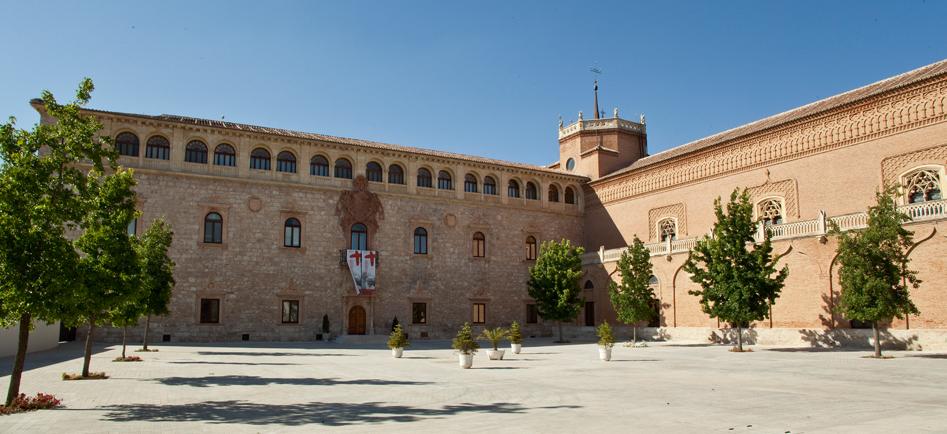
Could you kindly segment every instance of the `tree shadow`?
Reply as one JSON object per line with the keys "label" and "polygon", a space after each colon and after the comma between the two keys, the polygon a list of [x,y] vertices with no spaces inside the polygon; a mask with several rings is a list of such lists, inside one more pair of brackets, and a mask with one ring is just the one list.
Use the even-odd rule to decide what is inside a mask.
{"label": "tree shadow", "polygon": [[435,357],[423,356],[404,356],[401,358],[408,359],[427,360],[436,359]]}
{"label": "tree shadow", "polygon": [[280,385],[320,386],[353,385],[391,386],[398,385],[424,385],[435,384],[431,382],[387,380],[369,379],[341,380],[334,378],[271,378],[252,376],[230,375],[222,376],[194,377],[170,377],[147,380],[170,386],[213,387],[220,386],[257,386]]}
{"label": "tree shadow", "polygon": [[947,354],[920,354],[916,355],[911,355],[906,357],[915,358],[920,358],[941,359],[947,359]]}
{"label": "tree shadow", "polygon": [[[27,353],[24,364],[24,371],[28,371],[56,364],[74,360],[83,356],[85,350],[81,342],[70,342],[61,344],[57,347],[52,349]],[[7,375],[11,372],[14,363],[15,355],[0,358],[0,371]],[[93,356],[108,351],[110,347],[103,345],[93,345]],[[14,339],[13,344],[15,349],[16,342]]]}
{"label": "tree shadow", "polygon": [[658,362],[661,360],[655,359],[613,359],[609,362]]}
{"label": "tree shadow", "polygon": [[[849,329],[838,328],[818,330],[804,329],[799,331],[801,337],[810,347],[815,348],[842,350],[863,350],[872,348],[873,331],[869,329]],[[879,331],[882,350],[921,350],[922,346],[918,342],[919,338],[916,334],[905,338],[895,336],[887,329],[883,329]]]}
{"label": "tree shadow", "polygon": [[[351,403],[332,403],[316,402],[293,404],[262,404],[233,400],[229,401],[210,401],[176,405],[130,404],[99,407],[107,412],[102,416],[106,420],[116,422],[172,422],[195,421],[218,424],[225,423],[239,423],[251,425],[265,425],[276,424],[292,426],[319,424],[330,426],[342,426],[360,424],[374,424],[388,422],[411,422],[426,419],[438,419],[466,413],[501,414],[521,414],[531,410],[517,403],[463,404],[447,405],[440,408],[420,408],[401,405],[390,405],[379,402]],[[580,406],[564,406],[540,407],[536,409],[580,408]]]}
{"label": "tree shadow", "polygon": [[205,361],[170,361],[169,364],[197,364],[220,365],[238,365],[261,366],[280,366],[301,365],[296,363],[265,362],[227,362],[219,361],[221,362]]}
{"label": "tree shadow", "polygon": [[527,369],[523,367],[500,366],[495,366],[497,367],[477,367],[473,369],[475,369],[484,370],[482,369],[493,370],[502,370],[523,369]]}
{"label": "tree shadow", "polygon": [[[715,344],[725,344],[736,345],[738,329],[731,327],[712,330],[708,339],[711,342]],[[745,327],[743,330],[742,341],[744,345],[755,345],[758,338],[758,333],[754,327]]]}
{"label": "tree shadow", "polygon": [[294,352],[268,352],[218,351],[198,351],[197,354],[203,356],[269,356],[273,357],[292,356],[326,357],[333,357],[354,356],[350,354],[330,353],[316,353]]}

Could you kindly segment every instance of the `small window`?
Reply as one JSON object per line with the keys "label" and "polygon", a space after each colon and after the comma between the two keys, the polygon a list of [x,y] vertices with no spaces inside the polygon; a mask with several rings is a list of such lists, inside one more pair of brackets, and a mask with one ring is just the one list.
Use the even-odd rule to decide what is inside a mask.
{"label": "small window", "polygon": [[129,223],[127,227],[127,233],[129,236],[133,236],[137,235],[137,219],[133,218]]}
{"label": "small window", "polygon": [[236,165],[236,154],[234,148],[227,144],[220,144],[215,148],[214,155],[214,165],[222,166],[235,167]]}
{"label": "small window", "polygon": [[412,303],[412,324],[427,324],[427,303],[421,302]]}
{"label": "small window", "polygon": [[329,165],[328,161],[325,157],[320,155],[316,155],[311,158],[310,163],[310,176],[316,176],[329,177]]}
{"label": "small window", "polygon": [[452,178],[449,172],[443,170],[438,173],[438,189],[445,190],[453,190],[452,182]]}
{"label": "small window", "polygon": [[570,187],[566,187],[565,189],[564,200],[566,204],[576,204],[574,188]]}
{"label": "small window", "polygon": [[421,227],[417,227],[414,232],[414,254],[425,255],[428,253],[428,235],[427,230]]}
{"label": "small window", "polygon": [[206,215],[204,221],[204,243],[209,243],[218,244],[222,243],[222,218],[220,214],[216,212],[211,212]]}
{"label": "small window", "polygon": [[926,170],[919,170],[908,175],[904,183],[907,193],[908,203],[920,203],[930,201],[934,201],[943,199],[940,175],[936,170],[924,169]]}
{"label": "small window", "polygon": [[587,280],[584,285],[584,289],[594,289],[594,285],[592,281],[591,280]]}
{"label": "small window", "polygon": [[668,218],[660,221],[657,228],[660,242],[664,242],[669,240],[673,241],[676,240],[676,222],[672,219]]}
{"label": "small window", "polygon": [[473,303],[472,308],[472,324],[485,324],[485,303]]}
{"label": "small window", "polygon": [[433,187],[432,180],[432,175],[430,171],[424,168],[419,168],[417,174],[417,187],[431,188]]}
{"label": "small window", "polygon": [[368,250],[368,236],[367,227],[363,224],[357,223],[352,226],[351,233],[351,241],[350,245],[351,250]]}
{"label": "small window", "polygon": [[782,201],[775,198],[762,200],[758,205],[757,211],[760,219],[766,226],[782,224],[783,222]]}
{"label": "small window", "polygon": [[288,151],[283,151],[278,154],[277,159],[277,171],[287,173],[296,173],[297,167],[297,162],[296,158],[294,154]]}
{"label": "small window", "polygon": [[288,218],[284,224],[284,247],[300,248],[301,244],[301,225],[299,220],[295,218]]}
{"label": "small window", "polygon": [[256,148],[251,152],[250,159],[250,168],[252,169],[269,171],[271,167],[271,160],[270,153],[266,149],[260,148]]}
{"label": "small window", "polygon": [[202,164],[207,164],[208,160],[208,150],[206,144],[199,140],[193,140],[186,145],[185,152],[185,161],[188,162]]}
{"label": "small window", "polygon": [[526,260],[535,260],[537,256],[537,242],[534,236],[528,236],[526,239]]}
{"label": "small window", "polygon": [[139,139],[135,134],[128,132],[122,132],[117,135],[115,139],[115,147],[119,155],[137,157],[139,154]]}
{"label": "small window", "polygon": [[484,178],[483,187],[483,193],[487,195],[497,195],[496,182],[493,177],[488,176]]}
{"label": "small window", "polygon": [[373,182],[383,182],[383,170],[381,165],[375,162],[369,162],[366,166],[366,177],[368,181]]}
{"label": "small window", "polygon": [[559,195],[559,191],[558,187],[554,185],[550,185],[548,195],[548,201],[551,202],[559,202],[560,200]]}
{"label": "small window", "polygon": [[200,301],[200,323],[211,324],[215,324],[220,322],[219,312],[220,314],[220,299],[214,299],[202,298]]}
{"label": "small window", "polygon": [[405,183],[404,171],[401,166],[395,164],[389,165],[388,174],[388,183],[393,184],[404,185]]}
{"label": "small window", "polygon": [[352,164],[347,159],[343,158],[336,159],[334,170],[334,178],[352,179]]}
{"label": "small window", "polygon": [[653,290],[657,288],[659,283],[659,279],[655,276],[651,275],[648,283],[649,287]]}
{"label": "small window", "polygon": [[575,166],[575,161],[573,158],[569,158],[566,163],[566,170],[570,171],[574,170]]}
{"label": "small window", "polygon": [[299,324],[299,300],[283,300],[282,303],[281,322],[285,324]]}
{"label": "small window", "polygon": [[170,158],[170,143],[164,136],[153,136],[148,139],[146,146],[146,153],[145,157],[150,159],[169,160]]}
{"label": "small window", "polygon": [[464,191],[471,193],[478,193],[478,184],[477,180],[475,176],[471,174],[466,174],[464,181]]}
{"label": "small window", "polygon": [[539,319],[538,310],[535,304],[531,303],[526,305],[526,324],[537,324]]}
{"label": "small window", "polygon": [[477,232],[473,235],[472,244],[472,251],[473,257],[478,257],[480,258],[485,257],[485,235],[481,232]]}
{"label": "small window", "polygon": [[514,180],[510,180],[508,184],[508,196],[512,198],[520,198],[520,187],[518,182]]}
{"label": "small window", "polygon": [[525,196],[527,200],[539,200],[538,194],[538,190],[535,184],[531,182],[527,182],[526,185]]}

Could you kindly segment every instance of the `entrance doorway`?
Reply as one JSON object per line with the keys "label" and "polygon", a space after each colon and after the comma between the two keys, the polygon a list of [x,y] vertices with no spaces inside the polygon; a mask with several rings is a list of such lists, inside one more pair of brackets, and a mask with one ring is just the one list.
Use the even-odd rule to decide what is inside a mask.
{"label": "entrance doorway", "polygon": [[595,326],[595,319],[594,302],[585,302],[585,326]]}
{"label": "entrance doorway", "polygon": [[348,317],[348,326],[347,331],[349,335],[362,335],[366,334],[366,310],[361,306],[356,305],[349,310]]}

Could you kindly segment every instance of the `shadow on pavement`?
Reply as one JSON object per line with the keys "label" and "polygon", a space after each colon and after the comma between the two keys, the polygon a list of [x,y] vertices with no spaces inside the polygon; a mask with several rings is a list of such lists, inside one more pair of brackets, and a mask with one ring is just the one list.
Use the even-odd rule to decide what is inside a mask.
{"label": "shadow on pavement", "polygon": [[407,385],[424,385],[435,384],[431,382],[367,379],[341,380],[334,378],[271,378],[252,376],[227,375],[223,376],[191,377],[170,377],[144,380],[157,382],[164,385],[175,386],[209,387],[214,386],[255,386],[278,385],[323,386],[346,385],[367,385],[384,386]]}
{"label": "shadow on pavement", "polygon": [[328,353],[287,352],[273,352],[231,351],[199,351],[197,354],[201,356],[268,356],[272,357],[293,356],[327,357],[334,357],[355,356],[352,354]]}
{"label": "shadow on pavement", "polygon": [[198,364],[221,365],[239,365],[262,366],[280,366],[301,365],[296,363],[265,362],[224,362],[220,361],[216,362],[206,361],[170,361],[166,363],[173,364]]}

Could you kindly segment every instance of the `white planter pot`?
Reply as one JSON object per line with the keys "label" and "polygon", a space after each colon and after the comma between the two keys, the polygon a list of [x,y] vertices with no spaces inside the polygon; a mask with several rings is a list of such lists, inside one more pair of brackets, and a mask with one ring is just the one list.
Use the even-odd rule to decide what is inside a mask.
{"label": "white planter pot", "polygon": [[610,361],[611,357],[612,348],[608,347],[599,347],[599,355],[601,360],[606,361]]}
{"label": "white planter pot", "polygon": [[522,344],[518,344],[515,343],[511,344],[511,352],[514,354],[520,354],[522,348]]}
{"label": "white planter pot", "polygon": [[467,369],[471,368],[473,360],[474,355],[472,354],[458,354],[459,360],[459,364],[462,368]]}
{"label": "white planter pot", "polygon": [[400,348],[393,348],[391,349],[392,355],[394,358],[401,358],[403,354],[404,348],[398,347]]}
{"label": "white planter pot", "polygon": [[505,352],[505,350],[492,350],[492,349],[487,351],[489,359],[492,360],[502,360]]}

